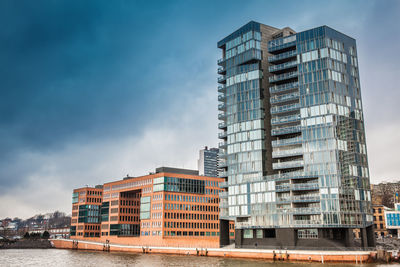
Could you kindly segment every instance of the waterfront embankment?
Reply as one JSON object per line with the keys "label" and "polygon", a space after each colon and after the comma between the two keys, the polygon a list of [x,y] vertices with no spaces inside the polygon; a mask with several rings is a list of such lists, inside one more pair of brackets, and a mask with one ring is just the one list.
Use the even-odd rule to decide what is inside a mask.
{"label": "waterfront embankment", "polygon": [[358,263],[366,263],[375,262],[377,251],[328,251],[294,250],[282,250],[252,249],[220,248],[193,248],[171,247],[146,247],[117,244],[95,242],[79,240],[65,239],[52,239],[55,248],[66,249],[89,250],[120,252],[151,253],[183,255],[204,256],[215,257],[238,258],[261,259],[276,261],[292,261],[315,262],[322,262],[320,263],[331,262]]}
{"label": "waterfront embankment", "polygon": [[23,239],[19,240],[6,242],[8,241],[2,242],[0,244],[0,249],[43,249],[52,248],[52,242],[46,239],[30,240],[32,239]]}

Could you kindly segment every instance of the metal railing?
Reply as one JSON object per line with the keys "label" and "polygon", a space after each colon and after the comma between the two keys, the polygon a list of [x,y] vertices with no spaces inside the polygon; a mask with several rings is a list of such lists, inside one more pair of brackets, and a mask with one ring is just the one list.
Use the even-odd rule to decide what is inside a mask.
{"label": "metal railing", "polygon": [[275,75],[269,77],[269,82],[272,83],[270,82],[275,82],[284,80],[296,77],[298,76],[298,72],[296,71],[292,72],[286,73],[283,74]]}
{"label": "metal railing", "polygon": [[304,162],[303,160],[299,160],[297,161],[291,161],[283,162],[273,163],[273,169],[277,169],[290,168],[300,167],[304,166]]}
{"label": "metal railing", "polygon": [[295,92],[291,93],[282,95],[276,95],[270,98],[270,103],[272,104],[279,103],[292,100],[299,99],[299,92]]}
{"label": "metal railing", "polygon": [[278,146],[287,145],[298,144],[302,142],[302,137],[300,136],[298,137],[297,137],[285,139],[276,140],[272,141],[272,146]]}
{"label": "metal railing", "polygon": [[276,85],[269,88],[271,94],[272,93],[277,93],[290,90],[297,89],[298,87],[298,82],[294,82],[290,83],[286,83],[281,85]]}
{"label": "metal railing", "polygon": [[283,127],[271,130],[272,135],[280,135],[284,134],[300,132],[301,130],[301,126],[292,126],[290,127]]}
{"label": "metal railing", "polygon": [[293,57],[297,55],[297,51],[295,50],[291,50],[293,51],[290,51],[276,55],[270,56],[268,57],[268,61],[271,62],[272,62],[288,58]]}
{"label": "metal railing", "polygon": [[285,105],[281,106],[277,106],[271,107],[271,114],[275,114],[285,112],[292,111],[300,109],[300,104],[298,103],[293,104]]}

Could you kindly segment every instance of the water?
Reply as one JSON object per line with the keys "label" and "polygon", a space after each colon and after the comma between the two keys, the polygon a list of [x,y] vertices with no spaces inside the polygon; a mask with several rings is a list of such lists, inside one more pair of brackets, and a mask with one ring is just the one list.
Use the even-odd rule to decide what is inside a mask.
{"label": "water", "polygon": [[[148,266],[152,267],[173,266],[193,267],[202,266],[229,267],[245,266],[282,267],[293,267],[311,265],[308,263],[285,263],[281,262],[275,263],[263,260],[236,259],[212,257],[186,256],[173,255],[151,254],[119,253],[110,253],[98,251],[84,251],[53,249],[5,249],[0,251],[0,266],[80,266],[94,266],[98,267],[107,266]],[[320,267],[324,266],[335,267],[350,267],[360,266],[373,267],[396,266],[396,264],[387,265],[381,264],[369,264],[365,265],[345,264],[321,264],[315,263],[310,267]]]}

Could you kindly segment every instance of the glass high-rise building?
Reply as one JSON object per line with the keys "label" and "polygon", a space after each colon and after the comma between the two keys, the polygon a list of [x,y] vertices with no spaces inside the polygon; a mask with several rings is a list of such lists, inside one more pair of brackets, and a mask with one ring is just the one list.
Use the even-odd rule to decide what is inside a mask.
{"label": "glass high-rise building", "polygon": [[326,26],[319,27],[297,33],[289,28],[279,29],[252,21],[218,42],[223,57],[218,61],[218,78],[220,133],[220,165],[223,169],[218,175],[227,179],[223,185],[229,191],[221,193],[221,245],[227,240],[225,236],[228,220],[235,220],[235,242],[237,247],[351,247],[359,245],[353,239],[353,229],[360,229],[362,247],[374,246],[374,241],[369,174],[355,39]]}
{"label": "glass high-rise building", "polygon": [[210,148],[210,149],[206,146],[205,148],[200,150],[199,153],[198,165],[199,175],[207,176],[212,177],[218,177],[218,155],[219,149],[217,148]]}

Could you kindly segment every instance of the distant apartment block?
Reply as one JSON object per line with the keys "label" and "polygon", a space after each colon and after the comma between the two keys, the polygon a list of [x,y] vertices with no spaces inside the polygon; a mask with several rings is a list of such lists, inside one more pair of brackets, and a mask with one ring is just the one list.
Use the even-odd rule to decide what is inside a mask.
{"label": "distant apartment block", "polygon": [[218,177],[218,157],[219,149],[217,148],[212,148],[208,149],[207,145],[205,148],[199,151],[198,167],[199,171],[199,175],[202,175],[212,177]]}
{"label": "distant apartment block", "polygon": [[[107,183],[97,188],[86,187],[73,190],[72,206],[71,239],[86,239],[104,242],[108,241],[113,243],[148,246],[175,246],[198,247],[219,247],[219,194],[223,191],[218,184],[224,180],[217,177],[199,176],[197,171],[164,167],[156,169],[154,174],[136,177],[127,177],[121,180]],[[234,238],[233,222],[230,222],[230,239]]]}
{"label": "distant apartment block", "polygon": [[221,222],[221,237],[228,235],[227,228],[228,220],[235,220],[235,237],[236,247],[311,247],[353,247],[353,229],[360,229],[362,247],[374,247],[374,236],[369,173],[366,146],[356,43],[355,39],[326,26],[314,28],[297,33],[289,27],[279,29],[252,21],[217,42],[223,56],[218,61],[219,120],[220,156],[222,171],[219,176],[227,181],[221,185],[229,190],[220,194],[221,219],[226,220]]}

